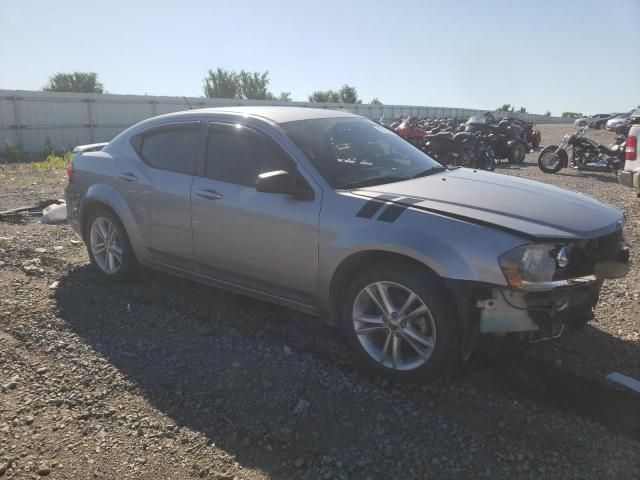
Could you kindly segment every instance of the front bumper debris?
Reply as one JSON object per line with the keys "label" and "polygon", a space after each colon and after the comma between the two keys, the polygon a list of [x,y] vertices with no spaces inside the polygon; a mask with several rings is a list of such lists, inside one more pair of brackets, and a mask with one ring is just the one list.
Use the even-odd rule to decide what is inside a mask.
{"label": "front bumper debris", "polygon": [[498,288],[491,290],[491,298],[479,301],[476,306],[481,309],[480,320],[480,333],[501,334],[519,332],[535,332],[533,339],[551,338],[560,335],[565,325],[570,325],[577,322],[585,322],[593,317],[592,312],[598,301],[602,280],[596,280],[591,282],[544,291],[529,292]]}

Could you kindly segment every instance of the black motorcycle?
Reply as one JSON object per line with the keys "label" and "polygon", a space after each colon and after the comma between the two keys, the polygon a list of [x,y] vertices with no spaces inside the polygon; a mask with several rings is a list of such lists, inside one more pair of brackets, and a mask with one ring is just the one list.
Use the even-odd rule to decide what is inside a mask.
{"label": "black motorcycle", "polygon": [[485,136],[485,141],[492,146],[497,159],[507,158],[510,163],[520,163],[524,161],[528,148],[528,144],[522,138],[524,134],[520,128],[514,125],[510,125],[508,121],[504,120],[500,121],[497,125],[489,124],[486,117],[471,117],[466,124],[466,131],[472,133],[479,133]]}
{"label": "black motorcycle", "polygon": [[486,140],[484,136],[476,133],[462,132],[447,132],[435,131],[435,133],[431,132],[423,137],[424,142],[421,149],[430,156],[442,164],[482,169],[491,171],[495,169],[495,154],[492,146]]}
{"label": "black motorcycle", "polygon": [[[550,145],[542,150],[538,159],[539,168],[546,173],[555,173],[566,167],[570,167],[588,171],[615,171],[624,168],[625,159],[624,154],[626,137],[622,135],[617,135],[615,144],[608,146],[602,145],[587,137],[588,127],[583,127],[571,134],[566,134],[559,145]],[[571,158],[569,159],[567,149],[572,146]]]}

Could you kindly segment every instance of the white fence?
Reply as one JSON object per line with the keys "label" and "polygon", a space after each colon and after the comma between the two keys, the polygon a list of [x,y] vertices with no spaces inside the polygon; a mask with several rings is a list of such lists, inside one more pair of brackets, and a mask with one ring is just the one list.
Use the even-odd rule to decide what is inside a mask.
{"label": "white fence", "polygon": [[[65,93],[30,91],[0,90],[0,142],[18,145],[24,152],[42,152],[48,147],[58,150],[68,149],[76,145],[109,141],[120,132],[139,121],[157,115],[189,109],[184,97]],[[265,101],[197,98],[191,97],[186,99],[193,108],[244,105],[283,105],[322,108],[348,111],[376,120],[387,122],[401,115],[466,118],[484,112],[484,110],[422,106],[350,104]],[[528,114],[515,114],[521,118],[539,123],[570,123],[571,119]],[[496,118],[503,113],[496,113]]]}

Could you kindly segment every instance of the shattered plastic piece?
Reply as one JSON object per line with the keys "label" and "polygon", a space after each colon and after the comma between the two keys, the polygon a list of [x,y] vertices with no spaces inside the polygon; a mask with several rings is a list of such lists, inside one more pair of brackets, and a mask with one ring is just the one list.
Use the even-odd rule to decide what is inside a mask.
{"label": "shattered plastic piece", "polygon": [[64,200],[44,200],[40,201],[33,205],[20,207],[0,212],[0,221],[7,219],[18,219],[22,217],[41,214],[45,208],[51,205],[64,203]]}

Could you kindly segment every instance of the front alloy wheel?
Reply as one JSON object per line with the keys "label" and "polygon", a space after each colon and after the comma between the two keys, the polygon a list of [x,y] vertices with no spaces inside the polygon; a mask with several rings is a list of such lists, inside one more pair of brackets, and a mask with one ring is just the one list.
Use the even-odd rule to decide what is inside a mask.
{"label": "front alloy wheel", "polygon": [[366,368],[374,374],[384,376],[395,381],[429,381],[449,371],[459,357],[461,341],[459,320],[456,306],[443,281],[429,270],[407,260],[397,259],[372,264],[350,279],[338,308],[340,325],[350,344]]}
{"label": "front alloy wheel", "polygon": [[353,310],[354,331],[361,345],[367,353],[385,367],[397,370],[413,370],[427,362],[434,349],[436,341],[436,327],[429,309],[416,293],[404,286],[397,283],[382,281],[365,286],[356,298]]}

